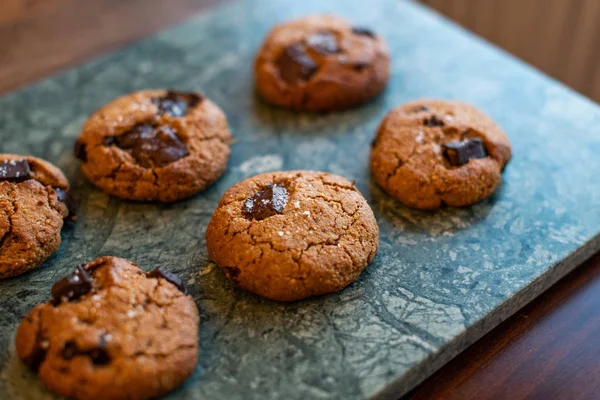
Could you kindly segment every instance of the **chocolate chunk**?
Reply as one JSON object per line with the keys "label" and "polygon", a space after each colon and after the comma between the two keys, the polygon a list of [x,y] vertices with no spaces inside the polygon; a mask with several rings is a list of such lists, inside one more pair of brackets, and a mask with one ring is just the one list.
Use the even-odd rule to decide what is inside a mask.
{"label": "chocolate chunk", "polygon": [[31,171],[29,163],[25,160],[13,160],[7,161],[0,162],[0,182],[3,181],[13,182],[16,183],[25,181],[32,178]]}
{"label": "chocolate chunk", "polygon": [[318,67],[314,60],[306,52],[303,45],[298,43],[286,47],[276,61],[276,65],[283,80],[289,84],[293,84],[310,79],[318,69]]}
{"label": "chocolate chunk", "polygon": [[487,157],[487,153],[482,140],[478,138],[460,142],[451,142],[442,145],[443,149],[443,154],[450,164],[450,165],[458,167],[468,163],[470,159],[478,159]]}
{"label": "chocolate chunk", "polygon": [[101,348],[94,348],[96,349],[89,350],[87,353],[91,360],[94,365],[107,365],[110,361],[110,357],[105,349]]}
{"label": "chocolate chunk", "polygon": [[64,346],[63,350],[61,352],[61,357],[66,360],[70,360],[74,358],[77,354],[78,356],[79,350],[77,344],[73,341],[67,341]]}
{"label": "chocolate chunk", "polygon": [[42,327],[40,326],[37,331],[34,346],[30,354],[28,354],[26,358],[23,359],[23,361],[28,368],[36,373],[38,371],[40,366],[45,359],[48,351],[49,345],[49,341],[43,338],[42,333]]}
{"label": "chocolate chunk", "polygon": [[146,275],[151,278],[162,278],[174,285],[182,292],[186,294],[187,292],[184,284],[180,277],[170,272],[164,270],[160,268],[156,268],[150,272]]}
{"label": "chocolate chunk", "polygon": [[193,92],[178,92],[170,90],[164,97],[157,98],[153,98],[152,102],[157,106],[159,115],[166,114],[175,117],[181,117],[185,115],[189,109],[195,107],[203,100],[203,96]]}
{"label": "chocolate chunk", "polygon": [[282,213],[287,203],[288,197],[288,193],[285,187],[276,184],[274,185],[268,185],[267,188],[257,193],[252,197],[246,200],[243,206],[243,211],[244,215],[247,219],[262,220],[275,215]]}
{"label": "chocolate chunk", "polygon": [[414,113],[425,112],[429,111],[429,108],[425,106],[419,106],[410,110],[410,112]]}
{"label": "chocolate chunk", "polygon": [[238,267],[223,266],[223,268],[226,272],[227,277],[235,284],[237,285],[238,283],[238,276],[240,275],[241,271]]}
{"label": "chocolate chunk", "polygon": [[110,361],[110,357],[107,351],[106,347],[107,345],[106,340],[107,334],[102,334],[99,338],[98,347],[92,349],[87,352],[92,361],[96,365],[107,365]]}
{"label": "chocolate chunk", "polygon": [[117,144],[117,138],[112,136],[108,136],[103,138],[103,144],[108,147],[114,144]]}
{"label": "chocolate chunk", "polygon": [[137,124],[130,130],[116,137],[106,137],[104,140],[104,144],[108,146],[114,144],[123,149],[131,149],[135,147],[140,140],[145,140],[151,138],[154,134],[154,126],[149,124]]}
{"label": "chocolate chunk", "polygon": [[307,46],[316,52],[325,55],[337,53],[340,51],[337,38],[333,33],[324,31],[326,32],[319,32],[308,36],[305,40]]}
{"label": "chocolate chunk", "polygon": [[163,167],[184,157],[189,154],[187,147],[179,138],[171,128],[167,126],[161,126],[155,130],[155,134],[150,138],[137,141],[132,150],[132,155],[139,164],[147,168]]}
{"label": "chocolate chunk", "polygon": [[62,301],[71,302],[88,293],[92,290],[92,286],[93,279],[90,273],[85,269],[83,265],[79,265],[75,271],[60,280],[53,285],[51,289],[52,301],[54,305],[59,305]]}
{"label": "chocolate chunk", "polygon": [[376,38],[376,34],[371,30],[367,28],[361,27],[353,27],[352,30],[353,33],[359,35],[368,36],[372,38]]}
{"label": "chocolate chunk", "polygon": [[80,348],[75,341],[71,340],[66,342],[60,354],[63,359],[70,360],[78,356],[82,356],[89,357],[94,365],[107,365],[110,361],[110,357],[106,349],[105,334],[100,336],[98,346],[90,349],[85,350]]}
{"label": "chocolate chunk", "polygon": [[365,61],[357,61],[352,64],[351,65],[354,70],[359,73],[365,70],[369,65],[369,63]]}
{"label": "chocolate chunk", "polygon": [[87,153],[86,146],[83,142],[77,141],[76,142],[74,148],[74,154],[76,158],[84,162],[88,161],[87,160]]}
{"label": "chocolate chunk", "polygon": [[139,124],[134,126],[131,130],[116,137],[106,137],[103,143],[108,146],[113,144],[123,149],[131,152],[131,154],[142,167],[150,168],[163,167],[190,154],[187,147],[170,127],[166,125],[155,127],[149,124]]}
{"label": "chocolate chunk", "polygon": [[66,205],[69,212],[67,217],[70,221],[75,222],[77,218],[77,206],[74,200],[71,196],[70,193],[60,188],[54,188],[57,195],[57,199]]}
{"label": "chocolate chunk", "polygon": [[439,119],[435,116],[433,116],[431,117],[423,120],[423,124],[426,126],[431,127],[441,127],[445,126],[445,122]]}

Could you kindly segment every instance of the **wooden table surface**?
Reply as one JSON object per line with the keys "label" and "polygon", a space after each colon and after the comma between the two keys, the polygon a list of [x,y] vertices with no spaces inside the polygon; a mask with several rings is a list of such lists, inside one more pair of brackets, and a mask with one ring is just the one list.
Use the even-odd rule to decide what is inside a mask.
{"label": "wooden table surface", "polygon": [[[456,358],[406,397],[413,400],[420,399],[600,399],[600,393],[600,299],[600,254],[591,259],[536,300],[498,327]],[[3,0],[0,4],[0,93],[46,77],[62,69],[118,48],[225,0]]]}

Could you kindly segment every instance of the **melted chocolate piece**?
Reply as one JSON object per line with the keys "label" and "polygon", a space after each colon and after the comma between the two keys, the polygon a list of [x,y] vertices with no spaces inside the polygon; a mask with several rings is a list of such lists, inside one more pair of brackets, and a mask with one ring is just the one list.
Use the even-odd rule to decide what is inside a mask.
{"label": "melted chocolate piece", "polygon": [[293,84],[303,81],[309,80],[318,68],[316,63],[305,50],[303,45],[300,42],[286,47],[278,58],[275,63],[279,71],[281,77],[286,83]]}
{"label": "melted chocolate piece", "polygon": [[340,51],[337,38],[334,34],[330,32],[325,31],[312,34],[305,39],[305,42],[308,47],[318,53],[325,55],[337,53]]}
{"label": "melted chocolate piece", "polygon": [[29,163],[25,160],[13,160],[7,161],[0,162],[0,181],[6,181],[15,183],[22,182],[28,180],[32,178],[31,171]]}
{"label": "melted chocolate piece", "polygon": [[166,125],[155,127],[149,124],[139,124],[134,126],[131,130],[117,137],[109,137],[105,138],[104,143],[106,146],[115,145],[125,150],[130,151],[132,156],[136,159],[137,163],[144,167],[149,168],[163,167],[184,157],[190,154],[187,147],[170,127]]}
{"label": "melted chocolate piece", "polygon": [[75,271],[60,280],[53,285],[51,289],[52,300],[52,304],[58,305],[63,301],[71,302],[90,292],[92,290],[92,286],[93,279],[90,273],[85,269],[83,265],[79,265]]}
{"label": "melted chocolate piece", "polygon": [[164,97],[157,98],[153,98],[152,102],[157,106],[159,115],[166,114],[175,117],[181,117],[185,115],[189,109],[195,107],[203,100],[203,96],[192,92],[178,92],[170,90]]}
{"label": "melted chocolate piece", "polygon": [[359,35],[367,36],[373,38],[377,37],[376,36],[376,34],[371,30],[367,28],[363,27],[353,27],[352,30],[353,33]]}
{"label": "melted chocolate piece", "polygon": [[132,154],[139,164],[147,168],[163,167],[184,157],[189,154],[187,147],[170,127],[166,126],[162,126],[157,129],[154,136],[148,139],[138,141],[132,150]]}
{"label": "melted chocolate piece", "polygon": [[134,148],[139,141],[148,139],[152,137],[154,133],[154,126],[149,124],[137,124],[130,130],[117,137],[104,137],[104,144],[107,146],[114,144],[123,149],[130,149]]}
{"label": "melted chocolate piece", "polygon": [[168,271],[166,271],[160,268],[156,268],[150,272],[146,275],[151,278],[162,278],[174,285],[182,292],[187,295],[187,292],[184,284],[180,277],[177,275]]}
{"label": "melted chocolate piece", "polygon": [[478,138],[460,142],[451,142],[442,145],[443,149],[443,154],[450,164],[452,166],[458,167],[468,163],[470,159],[478,159],[487,157],[487,153],[482,140]]}
{"label": "melted chocolate piece", "polygon": [[87,160],[87,154],[86,145],[80,141],[76,141],[74,148],[74,154],[76,158],[84,162],[88,161]]}
{"label": "melted chocolate piece", "polygon": [[247,219],[262,220],[275,215],[282,213],[287,203],[288,197],[288,192],[284,186],[276,185],[268,185],[267,188],[257,193],[252,197],[246,200],[243,206],[243,211],[244,215]]}
{"label": "melted chocolate piece", "polygon": [[57,195],[57,199],[66,205],[69,212],[67,217],[70,221],[75,222],[77,218],[77,206],[74,200],[71,196],[70,193],[60,188],[54,188]]}
{"label": "melted chocolate piece", "polygon": [[445,122],[439,119],[435,116],[433,116],[431,117],[423,120],[423,124],[426,126],[431,127],[441,127],[445,126]]}
{"label": "melted chocolate piece", "polygon": [[105,334],[100,336],[98,346],[94,348],[86,350],[80,349],[75,341],[70,340],[66,342],[60,354],[63,359],[70,360],[78,356],[88,356],[94,365],[107,365],[110,361],[110,357],[106,349],[106,345]]}

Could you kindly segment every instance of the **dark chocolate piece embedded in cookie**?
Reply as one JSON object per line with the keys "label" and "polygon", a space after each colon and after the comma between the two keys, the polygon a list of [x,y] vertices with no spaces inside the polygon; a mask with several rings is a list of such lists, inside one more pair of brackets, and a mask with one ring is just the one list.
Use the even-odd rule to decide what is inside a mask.
{"label": "dark chocolate piece embedded in cookie", "polygon": [[35,157],[6,154],[0,154],[0,279],[21,274],[37,267],[58,250],[61,243],[61,232],[65,218],[70,216],[69,208],[74,206],[72,199],[68,199],[69,184],[62,172],[52,164]]}
{"label": "dark chocolate piece embedded in cookie", "polygon": [[66,205],[68,211],[67,218],[72,222],[76,222],[77,218],[77,204],[69,192],[61,188],[54,188],[56,193],[57,199],[61,202]]}
{"label": "dark chocolate piece embedded in cookie", "polygon": [[148,168],[162,167],[188,156],[189,152],[187,147],[176,134],[170,126],[159,126],[154,132],[153,136],[145,139],[140,139],[132,149],[132,154],[139,164]]}
{"label": "dark chocolate piece embedded in cookie", "polygon": [[275,184],[269,184],[265,189],[260,191],[253,196],[247,199],[244,203],[244,216],[249,219],[262,220],[277,214],[282,214],[286,206],[288,199],[288,193],[285,187]]}
{"label": "dark chocolate piece embedded in cookie", "polygon": [[61,356],[64,360],[69,361],[74,359],[77,357],[86,357],[96,366],[104,366],[110,363],[111,359],[106,349],[106,335],[101,335],[98,339],[98,344],[89,349],[81,349],[75,340],[71,340],[66,342],[61,352]]}
{"label": "dark chocolate piece embedded in cookie", "polygon": [[224,173],[230,153],[231,136],[224,113],[211,101],[196,93],[157,90],[135,92],[117,99],[96,111],[85,124],[76,145],[76,155],[82,162],[82,171],[88,179],[107,193],[129,200],[171,202],[189,197],[205,189]]}
{"label": "dark chocolate piece embedded in cookie", "polygon": [[[129,261],[113,257],[103,257],[77,268],[76,272],[52,290],[53,296],[63,300],[56,305],[54,300],[37,306],[20,322],[15,339],[17,354],[39,377],[50,390],[67,398],[94,400],[146,399],[160,397],[181,385],[193,372],[197,362],[199,317],[195,302],[168,279],[158,276],[152,277]],[[82,286],[81,282],[91,283]]]}
{"label": "dark chocolate piece embedded in cookie", "polygon": [[368,28],[363,27],[359,27],[355,26],[356,27],[352,27],[352,33],[353,33],[357,35],[367,36],[373,38],[377,37],[376,36],[376,35],[373,31]]}
{"label": "dark chocolate piece embedded in cookie", "polygon": [[285,48],[277,60],[276,63],[280,75],[283,80],[288,83],[295,83],[301,81],[307,81],[317,70],[317,64],[305,50],[305,48],[302,44],[298,43],[289,46]]}
{"label": "dark chocolate piece embedded in cookie", "polygon": [[237,184],[226,192],[214,213],[206,232],[206,241],[210,257],[225,273],[228,279],[241,288],[277,301],[293,301],[341,290],[356,279],[373,259],[378,247],[378,227],[371,209],[353,183],[342,177],[322,172],[308,171],[291,171],[264,174],[247,179]]}
{"label": "dark chocolate piece embedded in cookie", "polygon": [[87,161],[87,154],[86,147],[85,143],[84,143],[79,140],[77,140],[74,147],[74,156],[78,159],[82,161]]}
{"label": "dark chocolate piece embedded in cookie", "polygon": [[93,287],[92,275],[85,269],[85,265],[79,265],[75,271],[58,281],[52,286],[51,293],[53,299],[52,303],[56,305],[62,302],[69,302],[74,301],[91,291]]}
{"label": "dark chocolate piece embedded in cookie", "polygon": [[421,209],[436,209],[444,205],[459,207],[473,204],[490,196],[502,181],[501,172],[512,156],[510,142],[500,127],[486,115],[470,105],[453,101],[420,100],[401,105],[388,114],[379,127],[371,154],[371,170],[374,178],[383,189],[406,205]]}
{"label": "dark chocolate piece embedded in cookie", "polygon": [[17,182],[22,182],[32,178],[31,171],[29,164],[25,159],[21,160],[0,161],[0,181]]}
{"label": "dark chocolate piece embedded in cookie", "polygon": [[447,159],[451,166],[461,166],[468,163],[472,159],[478,159],[488,157],[482,140],[477,138],[465,141],[446,143],[442,145],[444,157]]}
{"label": "dark chocolate piece embedded in cookie", "polygon": [[161,125],[155,126],[148,124],[138,124],[128,131],[116,137],[105,137],[104,142],[105,146],[115,145],[124,150],[128,151],[135,159],[138,164],[147,168],[154,168],[163,167],[190,154],[187,147],[172,128],[166,125]]}
{"label": "dark chocolate piece embedded in cookie", "polygon": [[423,120],[423,125],[427,126],[428,127],[442,127],[446,125],[444,124],[446,123],[433,114],[432,116]]}
{"label": "dark chocolate piece embedded in cookie", "polygon": [[163,96],[157,97],[152,99],[152,102],[157,106],[159,114],[166,114],[175,117],[180,117],[185,116],[189,109],[195,108],[203,99],[203,96],[198,93],[190,92],[179,92],[170,90]]}
{"label": "dark chocolate piece embedded in cookie", "polygon": [[184,284],[180,277],[175,274],[165,270],[161,268],[156,268],[148,273],[148,277],[155,278],[161,278],[176,286],[179,290],[185,294],[187,292]]}
{"label": "dark chocolate piece embedded in cookie", "polygon": [[430,111],[428,110],[430,109],[426,106],[422,105],[414,107],[409,111],[412,113],[417,113]]}
{"label": "dark chocolate piece embedded in cookie", "polygon": [[342,18],[318,15],[287,22],[274,28],[268,35],[255,60],[255,78],[257,91],[269,103],[296,110],[313,111],[327,111],[351,108],[368,101],[383,91],[389,78],[390,70],[390,59],[386,45],[382,39],[369,30],[355,28]]}

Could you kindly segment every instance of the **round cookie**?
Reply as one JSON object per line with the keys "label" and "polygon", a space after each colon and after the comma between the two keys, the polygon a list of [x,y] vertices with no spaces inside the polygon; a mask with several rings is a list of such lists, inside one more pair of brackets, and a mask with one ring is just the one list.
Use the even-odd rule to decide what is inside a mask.
{"label": "round cookie", "polygon": [[316,111],[327,111],[351,108],[368,101],[384,90],[390,75],[390,59],[387,47],[383,39],[367,28],[353,26],[345,20],[337,17],[324,15],[315,15],[278,25],[269,33],[257,54],[255,62],[255,78],[257,91],[267,102],[293,110]]}
{"label": "round cookie", "polygon": [[471,205],[490,196],[501,183],[501,173],[511,156],[510,142],[502,130],[493,120],[477,109],[467,104],[454,101],[421,100],[407,103],[392,110],[385,118],[378,129],[371,153],[371,168],[374,179],[392,196],[408,206],[421,209],[436,209],[444,205],[456,207]]}
{"label": "round cookie", "polygon": [[69,194],[69,183],[61,171],[50,163],[36,157],[7,154],[0,154],[0,279],[18,275],[37,267],[58,250],[61,244],[61,233],[64,218],[75,220],[75,205]]}
{"label": "round cookie", "polygon": [[129,261],[114,257],[101,257],[89,263],[78,266],[75,271],[54,284],[51,300],[34,308],[22,321],[17,330],[16,339],[17,354],[24,363],[38,374],[43,383],[51,390],[62,396],[70,398],[90,400],[130,400],[155,398],[171,391],[183,383],[193,372],[197,363],[199,318],[197,308],[191,296],[185,295],[183,287],[177,276],[159,269],[146,273]]}
{"label": "round cookie", "polygon": [[85,124],[75,147],[75,154],[82,162],[82,171],[91,182],[109,194],[129,200],[171,202],[189,197],[205,189],[224,173],[230,153],[231,136],[224,113],[213,103],[199,94],[159,90],[149,90],[132,93],[119,98],[97,110]]}
{"label": "round cookie", "polygon": [[372,210],[355,186],[345,178],[323,172],[305,171],[292,171],[262,174],[245,180],[230,188],[224,195],[213,215],[206,232],[208,252],[213,261],[223,269],[227,277],[239,287],[274,300],[287,302],[338,291],[357,279],[362,270],[372,261],[377,251],[379,231]]}

